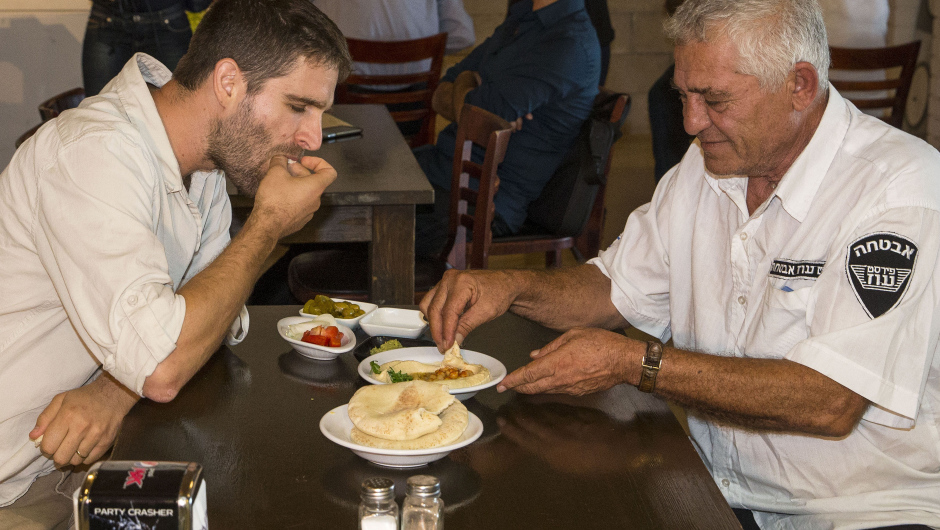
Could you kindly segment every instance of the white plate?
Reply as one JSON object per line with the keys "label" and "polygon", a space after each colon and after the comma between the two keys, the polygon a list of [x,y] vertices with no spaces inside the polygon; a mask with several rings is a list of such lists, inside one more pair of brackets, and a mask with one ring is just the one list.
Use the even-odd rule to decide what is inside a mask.
{"label": "white plate", "polygon": [[[434,347],[413,347],[396,349],[371,355],[359,364],[358,371],[361,377],[371,384],[387,384],[374,378],[370,366],[371,361],[376,361],[379,365],[398,360],[412,360],[428,364],[439,365],[443,360],[444,356]],[[490,371],[491,380],[483,384],[462,388],[450,389],[450,393],[462,401],[472,397],[479,391],[496,385],[508,374],[504,365],[498,360],[490,356],[474,351],[461,349],[461,354],[467,363],[482,365]]]}
{"label": "white plate", "polygon": [[407,338],[416,338],[420,336],[428,325],[422,314],[417,310],[383,307],[366,314],[360,323],[363,330],[372,337],[380,335]]}
{"label": "white plate", "polygon": [[[351,329],[355,329],[361,319],[379,306],[366,302],[361,302],[348,300],[337,298],[331,298],[335,302],[346,302],[358,305],[365,313],[355,318],[344,319],[346,318],[336,318],[336,320],[339,324],[343,324]],[[302,308],[299,312],[300,315],[309,319],[314,318],[316,315],[305,313]]]}
{"label": "white plate", "polygon": [[336,326],[343,335],[340,347],[333,347],[321,346],[289,338],[287,335],[288,326],[311,320],[311,318],[297,316],[295,317],[287,317],[278,321],[277,326],[278,331],[281,337],[290,344],[297,352],[306,357],[319,360],[332,360],[342,353],[352,350],[356,345],[356,340],[354,332],[346,326],[339,324]]}
{"label": "white plate", "polygon": [[319,425],[321,432],[333,442],[350,449],[359,456],[372,462],[383,466],[405,468],[422,466],[445,457],[452,451],[468,445],[478,439],[483,431],[482,422],[472,413],[468,411],[468,426],[458,440],[449,445],[429,449],[407,450],[383,449],[360,445],[350,440],[350,435],[353,424],[348,416],[347,409],[348,405],[344,404],[326,413],[321,419]]}

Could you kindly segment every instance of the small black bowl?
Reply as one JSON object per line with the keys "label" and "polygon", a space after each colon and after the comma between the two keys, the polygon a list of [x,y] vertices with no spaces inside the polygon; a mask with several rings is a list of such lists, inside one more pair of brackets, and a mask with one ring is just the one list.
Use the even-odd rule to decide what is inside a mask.
{"label": "small black bowl", "polygon": [[354,357],[361,361],[370,356],[370,351],[374,348],[379,347],[391,340],[398,340],[404,348],[415,347],[420,347],[437,346],[432,340],[421,338],[406,338],[386,336],[371,336],[360,342],[353,351]]}

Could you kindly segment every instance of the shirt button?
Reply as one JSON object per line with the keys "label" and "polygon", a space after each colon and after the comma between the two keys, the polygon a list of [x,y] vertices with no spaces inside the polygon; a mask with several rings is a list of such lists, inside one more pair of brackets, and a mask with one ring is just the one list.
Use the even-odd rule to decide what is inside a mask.
{"label": "shirt button", "polygon": [[136,295],[133,295],[129,297],[127,301],[130,306],[134,306],[136,305],[138,300]]}
{"label": "shirt button", "polygon": [[721,484],[725,487],[729,487],[730,485],[730,481],[727,479],[722,479]]}
{"label": "shirt button", "polygon": [[739,296],[737,300],[739,304],[743,305],[746,304],[747,300],[745,296]]}
{"label": "shirt button", "polygon": [[747,233],[743,232],[739,235],[739,236],[741,240],[746,240],[748,237]]}

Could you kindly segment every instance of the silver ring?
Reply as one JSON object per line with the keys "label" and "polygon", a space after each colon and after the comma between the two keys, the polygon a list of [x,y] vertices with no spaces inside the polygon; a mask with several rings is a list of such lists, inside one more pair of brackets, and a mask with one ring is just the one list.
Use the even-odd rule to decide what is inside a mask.
{"label": "silver ring", "polygon": [[75,450],[77,451],[75,453],[83,459],[87,458],[87,456],[82,454],[79,450]]}

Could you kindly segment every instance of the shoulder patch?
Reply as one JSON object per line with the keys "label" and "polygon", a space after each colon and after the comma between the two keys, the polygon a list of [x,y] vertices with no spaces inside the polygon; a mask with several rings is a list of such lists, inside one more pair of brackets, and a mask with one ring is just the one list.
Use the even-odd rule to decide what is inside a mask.
{"label": "shoulder patch", "polygon": [[867,235],[853,242],[848,249],[846,265],[846,273],[857,299],[871,318],[876,318],[884,314],[897,305],[907,288],[916,261],[917,247],[911,240],[898,234],[887,232],[880,232]]}

